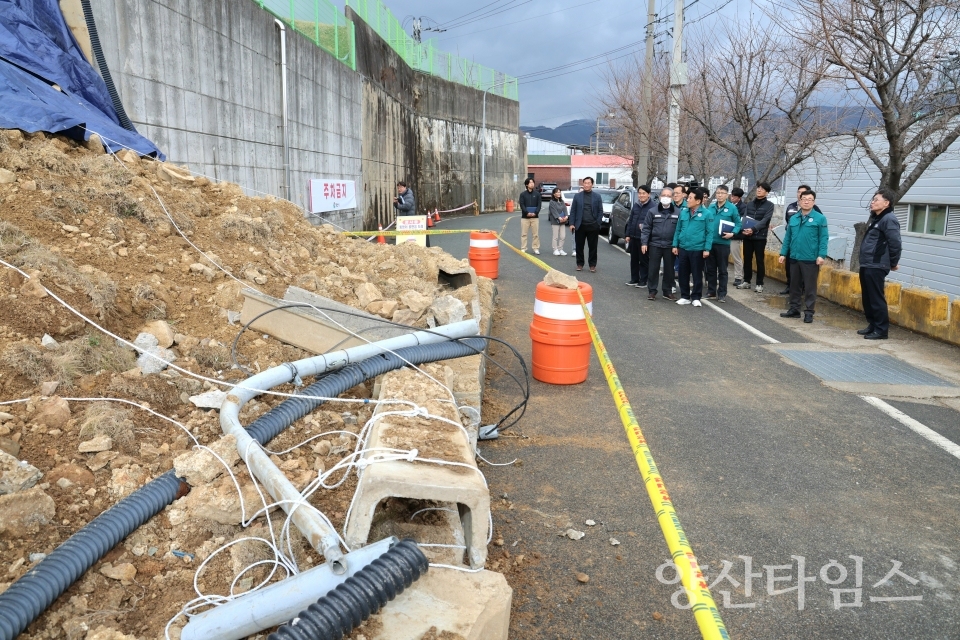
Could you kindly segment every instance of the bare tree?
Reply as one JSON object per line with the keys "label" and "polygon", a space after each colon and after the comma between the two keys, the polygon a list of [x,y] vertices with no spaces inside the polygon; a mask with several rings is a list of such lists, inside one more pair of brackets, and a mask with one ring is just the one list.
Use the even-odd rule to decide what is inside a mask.
{"label": "bare tree", "polygon": [[[643,73],[646,73],[643,57],[638,55],[622,65],[609,67],[604,75],[607,87],[606,96],[600,100],[599,112],[614,114],[608,121],[608,130],[605,134],[614,144],[632,158],[634,186],[638,186],[651,176],[637,176],[640,154],[647,135],[644,126],[642,92]],[[666,142],[656,133],[666,131],[666,101],[669,73],[662,59],[657,61],[650,73],[653,81],[653,98],[651,108],[648,114],[651,134],[649,142],[651,175],[655,175],[656,158],[666,156]]]}
{"label": "bare tree", "polygon": [[[880,185],[891,189],[901,198],[919,178],[960,136],[960,85],[949,75],[957,63],[957,51],[960,40],[960,3],[956,0],[791,0],[788,6],[784,0],[783,9],[789,9],[795,20],[791,26],[802,40],[816,44],[825,52],[832,71],[843,81],[863,117],[851,133],[866,156],[880,173]],[[796,25],[797,13],[802,24]]]}
{"label": "bare tree", "polygon": [[816,154],[822,138],[832,131],[816,103],[825,82],[828,64],[824,53],[789,34],[774,30],[751,30],[725,34],[720,45],[716,36],[697,39],[687,52],[691,81],[684,92],[687,97],[681,107],[689,119],[701,126],[708,140],[728,154],[736,176],[750,174],[754,182],[775,182],[792,168]]}

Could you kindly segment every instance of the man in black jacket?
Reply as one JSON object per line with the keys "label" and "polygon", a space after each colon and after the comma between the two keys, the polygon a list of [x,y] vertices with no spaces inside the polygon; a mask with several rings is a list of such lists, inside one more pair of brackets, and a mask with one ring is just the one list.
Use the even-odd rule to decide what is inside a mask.
{"label": "man in black jacket", "polygon": [[[755,289],[756,293],[762,293],[765,273],[765,248],[767,241],[768,228],[774,211],[774,204],[766,199],[771,189],[769,183],[759,183],[756,188],[756,197],[745,206],[743,214],[743,229],[744,275],[743,282],[736,287],[740,289],[749,289],[753,271],[753,261],[756,256],[757,283]],[[748,225],[748,219],[754,221]]]}
{"label": "man in black jacket", "polygon": [[868,223],[868,228],[860,247],[860,265],[859,274],[864,312],[869,325],[864,329],[859,330],[858,334],[869,340],[888,339],[889,318],[884,285],[885,278],[889,272],[897,270],[902,250],[899,221],[894,213],[894,203],[896,196],[893,191],[887,188],[880,188],[874,196],[870,205],[871,214]]}
{"label": "man in black jacket", "polygon": [[518,198],[521,218],[521,229],[520,250],[527,251],[527,236],[532,234],[532,249],[535,254],[540,255],[539,224],[539,212],[542,202],[540,193],[534,191],[535,182],[531,177],[524,181],[525,189]]}
{"label": "man in black jacket", "polygon": [[569,221],[571,231],[575,237],[577,271],[582,271],[585,262],[584,245],[586,243],[589,253],[588,265],[591,272],[596,272],[597,256],[597,249],[600,227],[600,221],[603,215],[603,204],[601,196],[592,190],[594,182],[592,178],[588,176],[583,179],[582,185],[583,189],[575,195],[571,204]]}
{"label": "man in black jacket", "polygon": [[661,190],[659,202],[656,207],[651,207],[647,212],[641,232],[641,251],[648,255],[648,300],[655,300],[661,264],[663,271],[662,291],[665,300],[675,301],[676,297],[671,293],[674,286],[674,259],[672,253],[673,240],[681,211],[673,203],[674,190],[668,186]]}
{"label": "man in black jacket", "polygon": [[637,199],[632,208],[625,230],[625,240],[630,257],[631,279],[625,284],[629,286],[646,287],[648,283],[648,268],[649,256],[642,251],[642,227],[648,211],[655,208],[656,203],[650,196],[650,186],[641,184],[637,191]]}

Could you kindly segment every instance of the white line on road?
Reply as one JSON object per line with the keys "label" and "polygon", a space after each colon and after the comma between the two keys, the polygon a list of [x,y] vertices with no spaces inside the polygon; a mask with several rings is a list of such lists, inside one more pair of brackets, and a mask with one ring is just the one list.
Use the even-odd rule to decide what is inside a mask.
{"label": "white line on road", "polygon": [[860,396],[863,400],[872,405],[909,428],[921,436],[960,460],[960,446],[901,411],[876,397],[866,396]]}
{"label": "white line on road", "polygon": [[[913,418],[880,399],[872,396],[859,396],[865,401],[900,422],[916,433],[960,460],[960,446]],[[709,301],[703,301],[704,304],[766,341],[773,344],[779,344],[780,342],[765,334],[744,321],[721,309]]]}
{"label": "white line on road", "polygon": [[702,302],[710,308],[731,320],[746,329],[750,332],[764,340],[772,344],[779,344],[779,341],[767,335],[740,319],[725,311],[709,301],[705,300]]}

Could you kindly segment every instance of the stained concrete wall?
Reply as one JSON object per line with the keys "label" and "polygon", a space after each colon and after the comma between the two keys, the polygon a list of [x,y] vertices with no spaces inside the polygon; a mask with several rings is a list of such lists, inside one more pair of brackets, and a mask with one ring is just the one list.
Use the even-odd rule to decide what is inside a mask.
{"label": "stained concrete wall", "polygon": [[[240,184],[249,195],[269,194],[284,197],[283,184],[280,39],[273,17],[249,0],[91,0],[104,54],[126,109],[139,131],[156,142],[172,162],[186,164],[195,172]],[[289,145],[291,150],[291,200],[305,207],[307,180],[324,177],[353,180],[362,185],[360,150],[362,84],[360,76],[305,38],[287,28]],[[359,210],[324,214],[343,228],[361,228],[362,222]]]}
{"label": "stained concrete wall", "polygon": [[[393,220],[392,200],[397,180],[404,180],[414,188],[420,210],[451,209],[480,199],[481,143],[484,95],[481,91],[411,69],[388,44],[348,6],[345,13],[356,25],[357,70],[363,77],[363,132],[364,216],[366,225],[387,224]],[[488,210],[502,210],[507,199],[515,199],[526,176],[526,141],[519,129],[519,103],[491,94],[486,95],[486,205]]]}

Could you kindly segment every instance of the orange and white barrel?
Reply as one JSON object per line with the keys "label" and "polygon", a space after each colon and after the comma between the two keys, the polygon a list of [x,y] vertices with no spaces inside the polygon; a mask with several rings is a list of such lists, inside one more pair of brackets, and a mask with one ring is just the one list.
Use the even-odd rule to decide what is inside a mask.
{"label": "orange and white barrel", "polygon": [[[533,320],[530,326],[530,335],[532,342],[532,376],[541,382],[560,385],[581,383],[587,379],[590,359],[591,339],[577,291],[549,286],[540,281],[536,289]],[[592,287],[581,281],[578,286],[588,309],[592,315]]]}
{"label": "orange and white barrel", "polygon": [[496,280],[498,276],[499,260],[500,254],[498,237],[494,231],[480,230],[482,231],[472,231],[470,235],[470,247],[468,253],[469,262],[479,276],[484,276]]}

